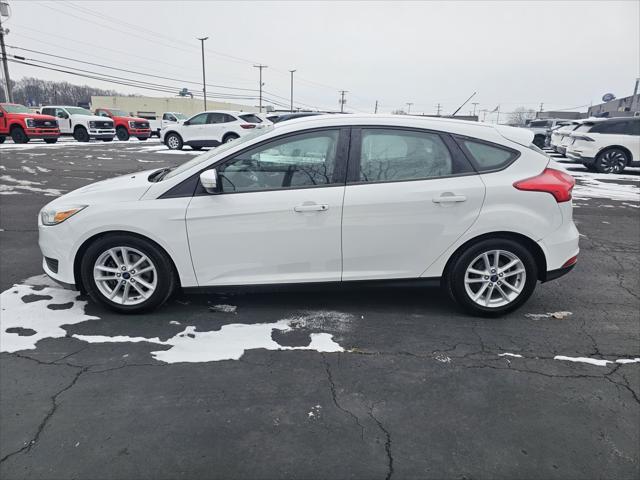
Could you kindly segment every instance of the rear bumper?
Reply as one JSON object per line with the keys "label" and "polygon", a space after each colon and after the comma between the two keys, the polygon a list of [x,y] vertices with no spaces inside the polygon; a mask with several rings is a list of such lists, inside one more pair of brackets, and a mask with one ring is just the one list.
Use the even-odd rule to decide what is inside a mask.
{"label": "rear bumper", "polygon": [[573,264],[567,267],[563,267],[555,270],[547,271],[546,276],[543,282],[551,281],[561,277],[567,274],[568,273],[575,267],[576,263]]}

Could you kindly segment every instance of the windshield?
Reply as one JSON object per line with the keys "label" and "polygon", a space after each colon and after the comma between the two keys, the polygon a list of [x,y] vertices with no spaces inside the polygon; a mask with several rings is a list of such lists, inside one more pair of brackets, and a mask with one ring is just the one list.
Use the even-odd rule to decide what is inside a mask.
{"label": "windshield", "polygon": [[11,113],[31,113],[29,109],[26,107],[22,105],[10,104],[6,104],[2,105],[2,107],[6,112]]}
{"label": "windshield", "polygon": [[179,120],[183,120],[187,118],[183,113],[173,113],[172,115],[177,119]]}
{"label": "windshield", "polygon": [[271,131],[271,128],[266,128],[264,129],[256,130],[233,141],[225,143],[186,162],[175,168],[162,177],[162,180],[171,178],[183,172],[188,170],[197,165],[205,162],[214,156],[224,152],[241,144],[254,139]]}
{"label": "windshield", "polygon": [[111,115],[119,117],[125,117],[130,116],[129,113],[126,112],[122,110],[118,110],[112,109],[111,111],[110,109]]}
{"label": "windshield", "polygon": [[75,115],[93,115],[89,110],[79,107],[67,107],[66,109],[70,114]]}

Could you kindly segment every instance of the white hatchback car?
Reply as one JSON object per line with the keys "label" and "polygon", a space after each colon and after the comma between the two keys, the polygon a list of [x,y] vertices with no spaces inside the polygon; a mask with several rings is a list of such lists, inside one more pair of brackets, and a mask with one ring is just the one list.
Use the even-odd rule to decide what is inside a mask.
{"label": "white hatchback car", "polygon": [[263,119],[256,114],[248,112],[230,111],[206,111],[198,114],[182,122],[165,126],[161,131],[161,141],[167,145],[169,149],[182,149],[185,144],[196,150],[206,147],[214,147],[237,139],[256,129],[260,129],[271,123]]}
{"label": "white hatchback car", "polygon": [[636,117],[629,118],[613,118],[593,124],[590,128],[583,131],[580,127],[570,134],[571,141],[567,148],[566,155],[569,159],[582,163],[589,169],[601,173],[621,173],[627,166],[634,167],[640,166],[640,118]]}
{"label": "white hatchback car", "polygon": [[88,185],[54,200],[43,208],[39,216],[39,240],[45,272],[55,280],[89,293],[93,299],[119,312],[137,312],[160,306],[176,288],[213,287],[248,285],[411,280],[427,284],[441,284],[461,305],[478,314],[501,314],[519,307],[532,293],[538,281],[551,280],[569,271],[577,261],[578,233],[572,219],[571,193],[575,180],[531,143],[533,135],[528,130],[470,122],[404,116],[326,115],[294,120],[256,131],[174,168],[140,172]]}

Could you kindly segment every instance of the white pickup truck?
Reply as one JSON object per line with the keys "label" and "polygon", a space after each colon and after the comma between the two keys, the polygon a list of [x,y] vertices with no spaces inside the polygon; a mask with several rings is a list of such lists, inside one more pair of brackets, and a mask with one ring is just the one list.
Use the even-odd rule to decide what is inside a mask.
{"label": "white pickup truck", "polygon": [[115,135],[114,123],[111,119],[97,116],[85,108],[70,106],[46,106],[41,109],[42,114],[50,115],[57,118],[61,135],[72,135],[78,142],[87,142],[93,139],[99,139],[105,141],[112,141]]}
{"label": "white pickup truck", "polygon": [[152,136],[155,135],[160,138],[160,133],[163,127],[174,124],[178,123],[187,119],[188,117],[182,113],[178,112],[164,112],[160,118],[157,117],[153,114],[149,115],[142,112],[138,112],[139,116],[148,120],[150,125],[151,133]]}

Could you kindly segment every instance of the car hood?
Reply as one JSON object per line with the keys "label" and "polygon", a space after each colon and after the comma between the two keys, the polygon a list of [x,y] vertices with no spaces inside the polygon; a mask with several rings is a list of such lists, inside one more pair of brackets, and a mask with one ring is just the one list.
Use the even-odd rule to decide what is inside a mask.
{"label": "car hood", "polygon": [[26,113],[8,113],[13,117],[30,118],[38,120],[57,120],[56,117],[49,115]]}
{"label": "car hood", "polygon": [[113,117],[118,119],[127,121],[144,122],[149,122],[149,120],[142,118],[136,117],[132,117],[126,116],[128,117]]}
{"label": "car hood", "polygon": [[85,186],[59,197],[46,206],[76,204],[90,205],[94,204],[135,201],[141,198],[152,184],[148,179],[149,175],[158,169],[155,169],[133,173],[93,183]]}

